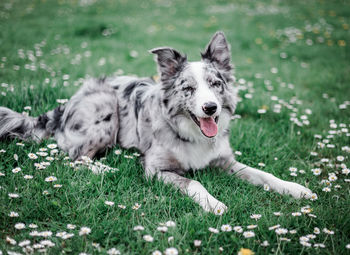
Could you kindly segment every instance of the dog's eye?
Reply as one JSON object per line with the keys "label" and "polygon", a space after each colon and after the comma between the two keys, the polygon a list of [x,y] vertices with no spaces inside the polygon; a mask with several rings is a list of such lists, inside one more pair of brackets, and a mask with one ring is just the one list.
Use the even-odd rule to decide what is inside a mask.
{"label": "dog's eye", "polygon": [[192,87],[185,87],[181,89],[186,92],[190,92],[193,93],[195,89]]}
{"label": "dog's eye", "polygon": [[218,80],[211,82],[211,86],[215,87],[219,87],[222,86],[222,82]]}

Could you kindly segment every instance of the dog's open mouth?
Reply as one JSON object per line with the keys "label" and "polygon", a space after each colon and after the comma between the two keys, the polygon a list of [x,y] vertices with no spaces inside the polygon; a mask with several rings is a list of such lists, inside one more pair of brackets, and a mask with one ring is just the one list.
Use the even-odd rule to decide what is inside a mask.
{"label": "dog's open mouth", "polygon": [[196,117],[193,113],[190,112],[191,117],[193,120],[198,126],[203,134],[207,137],[211,138],[215,136],[216,136],[217,132],[218,132],[218,128],[217,124],[219,116],[216,116],[214,119],[213,117],[201,118]]}

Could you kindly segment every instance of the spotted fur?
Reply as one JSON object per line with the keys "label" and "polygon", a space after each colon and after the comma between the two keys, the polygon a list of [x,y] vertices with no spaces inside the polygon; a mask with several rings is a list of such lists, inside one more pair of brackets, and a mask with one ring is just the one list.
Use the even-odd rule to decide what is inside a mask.
{"label": "spotted fur", "polygon": [[[190,180],[182,176],[189,170],[199,170],[209,165],[221,167],[230,174],[234,173],[256,185],[266,185],[280,193],[287,193],[297,197],[310,197],[311,191],[301,185],[280,180],[270,174],[247,166],[235,161],[229,142],[229,123],[237,102],[236,92],[232,84],[234,80],[233,69],[230,59],[230,48],[223,33],[217,31],[202,54],[202,61],[190,63],[185,55],[169,47],[156,48],[149,52],[155,54],[161,81],[158,83],[149,78],[138,78],[125,76],[117,77],[108,77],[101,80],[89,79],[66,104],[36,118],[25,116],[3,107],[0,108],[0,138],[15,137],[39,141],[53,135],[60,148],[68,153],[73,160],[86,156],[93,157],[99,152],[118,143],[123,148],[137,148],[142,154],[144,171],[148,177],[155,176],[165,182],[170,183],[193,198],[205,210],[220,214],[228,208],[214,197],[198,182]],[[209,125],[209,131],[205,129],[202,125]]]}

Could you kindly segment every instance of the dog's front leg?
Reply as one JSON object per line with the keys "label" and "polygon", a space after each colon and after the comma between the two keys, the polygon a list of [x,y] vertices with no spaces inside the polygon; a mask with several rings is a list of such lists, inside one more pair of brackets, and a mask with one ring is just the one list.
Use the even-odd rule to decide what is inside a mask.
{"label": "dog's front leg", "polygon": [[216,199],[197,181],[189,179],[180,175],[184,172],[181,169],[181,165],[174,159],[161,154],[161,151],[158,150],[157,153],[149,153],[146,155],[145,166],[146,176],[149,177],[156,176],[160,180],[167,184],[171,184],[180,190],[184,194],[189,196],[197,203],[206,211],[219,215],[223,213],[227,210],[227,207],[222,203]]}
{"label": "dog's front leg", "polygon": [[177,174],[173,172],[165,171],[161,171],[156,174],[157,178],[165,183],[174,185],[177,188],[183,193],[187,195],[193,199],[197,203],[207,212],[212,212],[217,215],[220,215],[226,211],[227,207],[222,203],[215,198],[202,186],[200,182],[186,178]]}
{"label": "dog's front leg", "polygon": [[269,173],[248,166],[242,163],[236,161],[233,156],[231,157],[221,158],[214,162],[215,163],[223,168],[228,171],[229,174],[234,174],[239,177],[246,180],[255,185],[268,185],[269,188],[281,194],[287,194],[291,195],[295,198],[302,198],[304,197],[308,199],[311,198],[312,192],[311,190],[299,184],[282,180]]}

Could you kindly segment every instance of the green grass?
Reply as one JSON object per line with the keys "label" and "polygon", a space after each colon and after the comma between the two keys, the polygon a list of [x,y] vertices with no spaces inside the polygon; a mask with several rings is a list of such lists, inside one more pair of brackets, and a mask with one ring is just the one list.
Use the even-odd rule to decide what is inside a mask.
{"label": "green grass", "polygon": [[[306,185],[319,195],[317,201],[297,200],[255,187],[240,179],[228,176],[216,169],[207,169],[187,176],[199,181],[218,199],[229,207],[229,211],[221,217],[206,213],[196,204],[173,188],[153,180],[145,180],[139,160],[123,158],[136,151],[124,151],[118,157],[113,150],[107,151],[101,162],[120,171],[96,175],[86,168],[72,168],[60,153],[47,169],[37,170],[33,163],[45,161],[44,156],[32,161],[27,155],[55,142],[51,140],[38,144],[26,141],[24,146],[15,145],[18,141],[1,141],[0,148],[6,151],[0,154],[0,172],[6,175],[0,177],[0,251],[21,251],[22,247],[5,242],[7,236],[19,242],[28,239],[32,245],[46,238],[30,236],[29,223],[38,224],[37,232],[47,230],[54,232],[48,239],[55,243],[54,247],[46,249],[48,254],[85,252],[93,255],[100,252],[91,243],[99,243],[101,254],[115,246],[123,254],[150,254],[157,249],[163,252],[169,247],[176,247],[180,254],[215,254],[219,253],[236,254],[242,248],[249,248],[257,254],[349,254],[346,245],[350,243],[350,201],[349,176],[343,175],[336,156],[345,156],[343,163],[349,167],[349,153],[341,148],[350,144],[349,132],[341,132],[328,140],[335,148],[318,148],[317,143],[329,135],[330,122],[342,123],[349,129],[350,105],[345,109],[338,109],[350,97],[350,5],[348,1],[216,1],[169,1],[165,0],[145,1],[99,1],[89,6],[79,6],[83,1],[41,1],[8,0],[0,2],[0,105],[22,112],[25,106],[32,106],[30,114],[36,116],[58,106],[56,99],[68,98],[78,89],[80,77],[111,75],[119,69],[128,74],[147,76],[156,74],[156,67],[148,50],[154,47],[168,45],[187,53],[191,60],[199,60],[199,54],[215,31],[223,30],[232,46],[232,56],[238,79],[244,78],[240,95],[243,99],[236,112],[243,118],[232,121],[230,141],[234,149],[242,152],[238,160],[256,167],[260,161],[267,165],[263,169],[281,178]],[[271,95],[290,103],[294,96],[301,104],[292,104],[298,118],[305,114],[305,109],[311,109],[310,125],[299,126],[290,121],[291,110],[282,105],[281,113],[275,113]],[[256,223],[255,237],[247,239],[235,231],[215,234],[208,231],[209,227],[219,228],[224,224],[246,227]],[[312,233],[316,226],[322,231],[309,243],[324,243],[325,248],[305,247],[299,243],[299,238]],[[287,28],[297,28],[301,33],[295,43],[288,43],[286,36],[277,37],[278,33]],[[320,183],[332,171],[339,177],[333,184],[329,193],[322,191],[325,185]],[[277,224],[289,230],[297,230],[296,234],[277,235],[267,228]],[[305,215],[295,217],[290,214],[309,204],[316,218]],[[176,227],[163,234],[155,229],[161,224],[170,220],[176,221]],[[322,174],[316,177],[310,170],[316,167],[322,158],[328,158],[333,166],[321,164]],[[76,235],[64,241],[55,235],[62,230]],[[57,177],[56,184],[62,184],[62,188],[54,188],[52,183],[44,181],[50,175]],[[298,173],[297,177],[290,176],[289,167],[304,169],[306,174]],[[88,236],[78,236],[81,226],[92,228]],[[28,57],[40,48],[43,53],[33,61]],[[20,231],[14,227],[17,222],[26,223],[26,228]],[[150,243],[142,240],[145,234],[153,235],[154,241]],[[262,214],[261,220],[256,221],[250,218],[250,214]],[[133,231],[135,225],[144,225],[145,231]],[[322,232],[323,227],[334,231],[334,236]],[[262,106],[268,110],[265,115],[256,113]],[[193,240],[201,240],[202,244],[199,248],[193,246]],[[114,207],[105,206],[104,201],[115,201]],[[20,198],[9,198],[8,193],[18,193]],[[36,70],[32,71],[25,68],[26,64],[34,65]],[[66,224],[75,224],[76,230],[68,230]],[[23,171],[15,174],[11,170],[19,166]],[[259,245],[265,240],[271,244],[267,248]],[[138,210],[131,209],[136,202],[142,205]],[[8,217],[11,211],[17,212],[19,217]],[[101,35],[106,29],[113,32],[107,36]],[[23,175],[32,175],[34,179],[24,180]],[[131,51],[137,51],[138,57],[131,57]],[[271,73],[271,67],[277,67],[278,73]],[[65,74],[69,74],[68,85],[63,78]],[[72,65],[72,60],[80,57],[80,61]],[[310,156],[312,150],[318,152],[318,156]],[[244,98],[249,91],[253,99]],[[322,139],[313,138],[315,134],[322,135]],[[126,210],[119,208],[118,204],[126,205]],[[306,24],[314,26],[307,32]],[[307,45],[307,39],[312,39],[312,45]],[[287,58],[280,58],[281,53],[285,53]],[[25,57],[21,58],[19,51],[23,51]],[[279,218],[273,212],[283,213]],[[284,242],[282,236],[291,240]]]}

